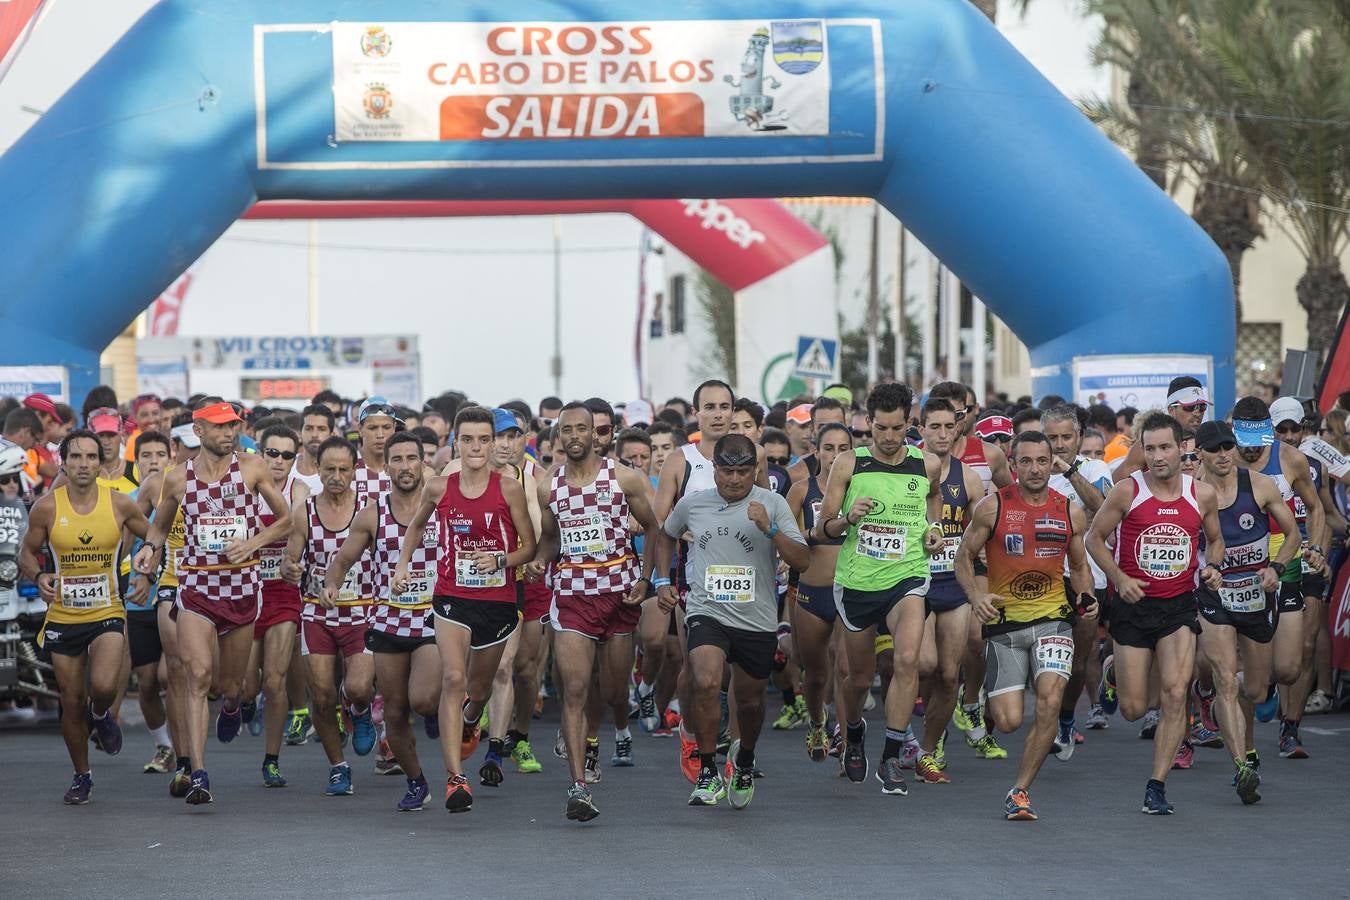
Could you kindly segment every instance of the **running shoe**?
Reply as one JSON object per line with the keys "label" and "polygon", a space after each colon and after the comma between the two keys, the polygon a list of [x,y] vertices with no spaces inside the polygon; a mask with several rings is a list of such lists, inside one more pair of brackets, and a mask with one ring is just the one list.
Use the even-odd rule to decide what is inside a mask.
{"label": "running shoe", "polygon": [[560,730],[555,732],[555,743],[553,747],[553,755],[558,758],[563,760],[567,760],[568,756],[566,744]]}
{"label": "running shoe", "polygon": [[1264,723],[1273,721],[1276,716],[1279,706],[1279,696],[1274,684],[1270,684],[1267,695],[1265,700],[1254,707],[1255,718],[1259,721]]}
{"label": "running shoe", "polygon": [[213,798],[210,792],[209,775],[205,770],[196,770],[191,773],[190,787],[185,797],[185,802],[189,805],[203,805],[213,803]]}
{"label": "running shoe", "polygon": [[638,715],[641,728],[648,733],[653,732],[661,723],[661,718],[658,714],[655,702],[655,696],[654,691],[644,696],[639,693],[638,704]]}
{"label": "running shoe", "polygon": [[1304,715],[1329,713],[1334,705],[1331,696],[1325,691],[1318,689],[1311,693],[1305,705]]}
{"label": "running shoe", "polygon": [[944,771],[947,767],[948,763],[945,753],[945,745],[947,734],[945,728],[940,735],[933,754],[934,759],[939,769]]}
{"label": "running shoe", "polygon": [[152,759],[143,768],[143,773],[153,773],[166,774],[173,771],[175,760],[173,749],[167,746],[159,745]]}
{"label": "running shoe", "polygon": [[924,753],[918,759],[915,766],[915,773],[916,783],[939,784],[945,784],[950,783],[951,779],[944,771],[933,754]]}
{"label": "running shoe", "polygon": [[424,717],[423,721],[424,727],[424,731],[428,739],[433,740],[439,739],[440,733],[439,714],[432,714],[434,715]]}
{"label": "running shoe", "polygon": [[349,796],[353,794],[353,788],[350,765],[337,765],[330,768],[329,782],[325,790],[326,795],[331,797],[342,796]]}
{"label": "running shoe", "polygon": [[1031,806],[1028,793],[1025,789],[1014,787],[1008,793],[1005,799],[1005,816],[1008,821],[1036,821],[1038,817]]}
{"label": "running shoe", "polygon": [[373,750],[377,740],[376,728],[374,724],[370,707],[368,706],[364,713],[351,713],[352,729],[352,749],[359,756],[366,756]]}
{"label": "running shoe", "polygon": [[393,775],[406,774],[394,755],[386,739],[380,739],[377,743],[376,760],[373,772],[378,775]]}
{"label": "running shoe", "polygon": [[1246,764],[1259,774],[1260,768],[1260,760],[1259,753],[1255,750],[1251,750],[1246,752]]}
{"label": "running shoe", "polygon": [[73,776],[72,781],[63,798],[63,802],[68,805],[87,805],[90,801],[92,786],[92,773],[77,774]]}
{"label": "running shoe", "polygon": [[1302,745],[1299,734],[1298,725],[1286,720],[1281,723],[1279,743],[1279,757],[1289,759],[1306,759],[1309,755]]}
{"label": "running shoe", "polygon": [[913,769],[918,759],[922,754],[922,749],[920,744],[917,739],[910,738],[904,742],[900,759],[902,768],[909,769]]}
{"label": "running shoe", "polygon": [[174,772],[169,785],[169,792],[172,797],[181,799],[186,797],[191,788],[191,774],[189,770],[185,769],[179,769]]}
{"label": "running shoe", "polygon": [[965,711],[961,703],[958,702],[954,708],[952,716],[952,721],[955,726],[963,732],[968,732],[974,729],[975,726]]}
{"label": "running shoe", "polygon": [[489,750],[485,756],[484,761],[479,773],[481,784],[492,787],[498,787],[504,779],[504,772],[502,766],[502,758],[499,753]]}
{"label": "running shoe", "polygon": [[118,754],[122,748],[123,738],[120,726],[109,708],[102,717],[95,718],[90,714],[99,749],[111,756]]}
{"label": "running shoe", "polygon": [[452,813],[466,812],[472,810],[473,798],[466,776],[461,773],[452,776],[447,779],[445,803],[445,808]]}
{"label": "running shoe", "polygon": [[698,746],[696,740],[692,737],[687,735],[683,727],[678,728],[680,744],[680,763],[682,773],[690,783],[697,783],[700,766],[700,762]]}
{"label": "running shoe", "polygon": [[239,708],[243,724],[248,725],[252,723],[257,716],[258,706],[256,699],[251,699],[248,701],[240,703]]}
{"label": "running shoe", "polygon": [[336,718],[339,736],[340,746],[345,749],[347,745],[349,732],[347,717],[340,704],[336,710]]}
{"label": "running shoe", "polygon": [[1176,753],[1171,768],[1175,770],[1187,770],[1192,768],[1194,764],[1194,750],[1191,744],[1188,740],[1183,740]]}
{"label": "running shoe", "polygon": [[724,727],[719,733],[715,749],[715,753],[726,755],[729,751],[732,741],[732,736],[729,728]]}
{"label": "running shoe", "polygon": [[1147,740],[1153,740],[1159,724],[1160,716],[1160,709],[1155,707],[1150,707],[1146,711],[1139,734],[1139,738]]}
{"label": "running shoe", "polygon": [[826,758],[829,746],[829,738],[824,723],[819,724],[813,724],[808,728],[805,738],[806,749],[810,759],[816,762],[821,762]]}
{"label": "running shoe", "polygon": [[881,793],[888,795],[907,795],[908,791],[903,775],[903,771],[898,758],[893,757],[882,760],[875,774],[876,779],[882,783]]}
{"label": "running shoe", "polygon": [[593,801],[591,793],[584,783],[578,782],[572,785],[568,792],[566,808],[566,817],[570,820],[585,822],[595,818],[599,813]]}
{"label": "running shoe", "polygon": [[789,730],[800,727],[801,723],[797,714],[795,706],[785,704],[780,715],[772,724],[773,730]]}
{"label": "running shoe", "polygon": [[741,741],[737,738],[732,744],[725,758],[723,779],[726,784],[730,784],[734,771],[733,761],[739,754],[741,746]]}
{"label": "running shoe", "polygon": [[842,759],[845,747],[845,740],[840,726],[836,723],[830,733],[830,741],[828,755],[837,759]]}
{"label": "running shoe", "polygon": [[1072,756],[1075,748],[1073,720],[1067,722],[1061,719],[1058,724],[1057,732],[1052,745],[1051,752],[1058,759],[1062,761],[1068,761]]}
{"label": "running shoe", "polygon": [[1085,743],[1085,737],[1075,726],[1072,732],[1075,745],[1080,745]]}
{"label": "running shoe", "polygon": [[218,741],[226,744],[232,742],[238,735],[242,727],[242,708],[237,706],[231,713],[222,702],[217,716],[215,728]]}
{"label": "running shoe", "polygon": [[466,760],[471,758],[480,742],[482,731],[480,723],[472,723],[465,721],[463,725],[461,745],[461,760]]}
{"label": "running shoe", "polygon": [[528,740],[517,741],[511,752],[511,757],[516,766],[518,773],[526,774],[542,773],[542,766],[534,755],[530,744]]}
{"label": "running shoe", "polygon": [[262,735],[264,728],[264,713],[265,704],[261,694],[259,694],[258,699],[251,704],[252,708],[252,715],[245,718],[250,735],[256,737]]}
{"label": "running shoe", "polygon": [[1213,749],[1222,749],[1224,745],[1224,740],[1218,732],[1208,728],[1203,721],[1203,716],[1197,716],[1192,723],[1189,734],[1189,741],[1196,746]]}
{"label": "running shoe", "polygon": [[587,742],[584,758],[583,771],[584,779],[587,784],[600,783],[602,776],[599,759],[599,745],[598,740],[594,743]]}
{"label": "running shoe", "polygon": [[397,805],[396,809],[401,812],[408,811],[421,811],[429,797],[429,786],[424,776],[419,776],[415,779],[408,779],[406,793]]}
{"label": "running shoe", "polygon": [[1156,787],[1150,783],[1146,788],[1145,798],[1141,811],[1146,814],[1153,815],[1171,815],[1174,811],[1174,806],[1167,801],[1165,795],[1165,788],[1161,786]]}
{"label": "running shoe", "polygon": [[868,767],[868,762],[865,751],[865,719],[863,737],[855,743],[846,739],[842,762],[844,771],[849,780],[855,783],[860,783],[865,780]]}
{"label": "running shoe", "polygon": [[1085,721],[1085,727],[1091,730],[1102,730],[1109,727],[1109,718],[1103,706],[1099,704],[1093,704]]}
{"label": "running shoe", "polygon": [[479,717],[478,724],[480,731],[486,733],[489,729],[490,721],[488,708],[486,704],[485,704]]}
{"label": "running shoe", "polygon": [[688,806],[715,806],[726,794],[726,785],[721,775],[715,771],[701,770],[698,775],[688,801]]}
{"label": "running shoe", "polygon": [[278,762],[268,761],[262,767],[262,773],[264,786],[268,788],[279,788],[286,787],[288,782],[280,772]]}
{"label": "running shoe", "polygon": [[966,739],[967,744],[975,751],[980,758],[991,760],[1006,759],[1008,755],[1006,750],[1000,746],[992,734],[986,733],[984,737],[972,742],[971,738]]}
{"label": "running shoe", "polygon": [[1261,799],[1260,789],[1261,779],[1259,774],[1248,765],[1244,764],[1236,767],[1233,783],[1237,793],[1244,805],[1252,805]]}
{"label": "running shoe", "polygon": [[1196,700],[1195,706],[1198,710],[1200,722],[1206,730],[1218,734],[1221,730],[1214,716],[1213,709],[1216,693],[1212,690],[1206,695],[1200,685],[1198,679],[1192,680],[1191,691]]}
{"label": "running shoe", "polygon": [[285,732],[285,743],[290,746],[297,746],[305,744],[314,733],[312,719],[307,709],[299,711],[291,711]]}
{"label": "running shoe", "polygon": [[1114,667],[1114,655],[1109,655],[1103,663],[1102,680],[1100,687],[1098,699],[1101,706],[1108,715],[1113,715],[1118,711],[1119,701],[1116,686]]}
{"label": "running shoe", "polygon": [[635,765],[633,753],[632,739],[631,738],[623,738],[615,740],[615,748],[611,760],[611,765],[615,767],[631,767]]}
{"label": "running shoe", "polygon": [[726,795],[731,808],[738,810],[745,809],[753,799],[755,774],[754,767],[743,768],[738,766],[734,770],[732,777],[726,786]]}

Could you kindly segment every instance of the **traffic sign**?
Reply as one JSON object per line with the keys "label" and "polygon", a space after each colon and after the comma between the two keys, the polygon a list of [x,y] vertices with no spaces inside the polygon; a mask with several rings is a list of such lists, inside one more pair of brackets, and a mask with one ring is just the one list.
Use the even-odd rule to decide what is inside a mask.
{"label": "traffic sign", "polygon": [[837,340],[815,337],[799,336],[794,371],[796,375],[803,378],[830,379],[834,377],[838,345]]}

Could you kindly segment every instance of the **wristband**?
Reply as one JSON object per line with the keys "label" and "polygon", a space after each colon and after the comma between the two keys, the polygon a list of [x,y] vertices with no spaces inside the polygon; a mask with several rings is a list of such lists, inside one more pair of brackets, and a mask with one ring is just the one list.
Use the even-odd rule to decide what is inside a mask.
{"label": "wristband", "polygon": [[159,553],[160,547],[151,542],[144,541],[142,545],[143,547],[147,547],[151,549],[152,553]]}
{"label": "wristband", "polygon": [[766,534],[767,537],[771,539],[780,531],[776,523],[777,522],[771,523],[770,528]]}
{"label": "wristband", "polygon": [[658,588],[671,585],[671,579],[662,577],[664,578],[644,579],[649,581],[649,584],[654,588]]}
{"label": "wristband", "polygon": [[1309,552],[1316,553],[1319,555],[1325,555],[1323,548],[1317,545],[1309,545],[1308,550]]}
{"label": "wristband", "polygon": [[940,532],[944,531],[944,526],[940,523],[928,523],[927,530],[936,530]]}
{"label": "wristband", "polygon": [[1078,471],[1081,466],[1083,461],[1082,459],[1078,459],[1069,467],[1065,473],[1065,479],[1070,478]]}

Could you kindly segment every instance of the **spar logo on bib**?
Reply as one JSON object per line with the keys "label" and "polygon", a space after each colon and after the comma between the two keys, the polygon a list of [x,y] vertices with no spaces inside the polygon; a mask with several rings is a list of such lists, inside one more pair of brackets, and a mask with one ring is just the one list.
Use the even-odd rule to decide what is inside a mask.
{"label": "spar logo on bib", "polygon": [[1190,567],[1193,553],[1191,536],[1184,528],[1171,523],[1158,523],[1144,530],[1136,540],[1136,556],[1140,570],[1149,577],[1158,580],[1166,580],[1182,576]]}

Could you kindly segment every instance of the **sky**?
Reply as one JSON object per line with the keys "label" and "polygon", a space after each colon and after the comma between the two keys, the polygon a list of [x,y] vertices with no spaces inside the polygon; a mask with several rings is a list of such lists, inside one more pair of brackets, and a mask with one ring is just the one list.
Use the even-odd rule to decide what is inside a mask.
{"label": "sky", "polygon": [[[414,334],[420,336],[424,393],[455,387],[487,403],[520,396],[532,402],[555,391],[548,367],[553,345],[553,227],[549,218],[324,222],[318,225],[319,334]],[[620,401],[635,396],[637,381],[631,350],[635,322],[641,226],[624,215],[563,217],[561,279],[563,374],[560,394],[565,397],[599,395]],[[240,320],[263,322],[271,335],[307,333],[308,231],[306,222],[241,222],[231,227],[197,263],[180,322],[180,334],[235,335]],[[24,108],[43,110],[56,101],[153,3],[149,0],[50,0],[49,10],[0,87],[0,150],[12,144],[38,117]],[[1079,0],[1036,0],[1025,19],[1013,11],[1010,0],[1000,0],[1000,30],[1062,91],[1072,98],[1107,93],[1108,73],[1090,66],[1086,51],[1098,25],[1078,17]],[[472,331],[444,327],[448,317],[461,310],[473,310]]]}

